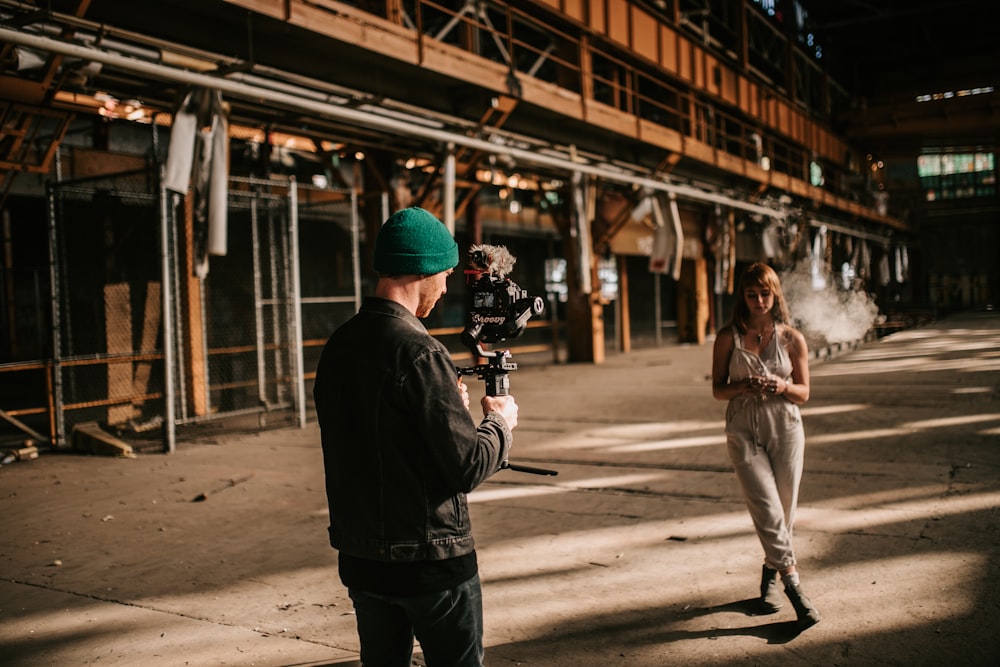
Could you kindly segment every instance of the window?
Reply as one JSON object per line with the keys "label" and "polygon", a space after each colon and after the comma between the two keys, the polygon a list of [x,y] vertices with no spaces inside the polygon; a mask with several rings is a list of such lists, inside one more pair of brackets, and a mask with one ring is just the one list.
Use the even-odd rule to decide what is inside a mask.
{"label": "window", "polygon": [[917,164],[921,187],[928,201],[946,200],[979,197],[995,197],[997,192],[996,185],[995,154],[991,153],[942,153],[940,154],[926,154],[918,157]]}

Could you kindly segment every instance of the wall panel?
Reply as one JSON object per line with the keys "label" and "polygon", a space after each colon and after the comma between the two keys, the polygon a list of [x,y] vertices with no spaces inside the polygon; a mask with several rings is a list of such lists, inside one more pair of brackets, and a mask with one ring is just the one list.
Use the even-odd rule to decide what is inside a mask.
{"label": "wall panel", "polygon": [[657,19],[639,7],[633,6],[631,11],[632,29],[632,43],[634,52],[654,62],[658,62],[658,31],[659,23]]}
{"label": "wall panel", "polygon": [[[568,16],[583,23],[586,19],[584,0],[562,0],[562,11]],[[559,0],[546,0],[549,2],[556,2]]]}
{"label": "wall panel", "polygon": [[720,73],[718,72],[719,64],[718,60],[713,56],[699,49],[704,56],[700,59],[703,62],[704,72],[703,88],[712,94],[717,96],[721,96],[720,80]]}
{"label": "wall panel", "polygon": [[691,57],[691,79],[696,89],[705,90],[705,69],[704,52],[692,44],[690,47]]}
{"label": "wall panel", "polygon": [[721,82],[720,94],[727,102],[735,106],[739,106],[741,97],[737,87],[737,76],[734,70],[724,65],[719,65],[720,68]]}
{"label": "wall panel", "polygon": [[678,55],[678,74],[684,79],[690,82],[693,81],[692,47],[691,42],[683,37],[677,36],[678,47],[677,51]]}
{"label": "wall panel", "polygon": [[776,116],[775,120],[776,126],[782,134],[791,135],[790,118],[790,110],[786,102],[775,100],[775,106]]}
{"label": "wall panel", "polygon": [[629,34],[629,7],[626,0],[607,0],[607,36],[613,40],[628,47],[630,43]]}
{"label": "wall panel", "polygon": [[589,0],[586,5],[589,12],[589,18],[587,23],[597,34],[607,34],[607,11],[603,0]]}
{"label": "wall panel", "polygon": [[667,26],[661,24],[660,29],[660,54],[659,61],[661,66],[668,71],[675,74],[678,74],[678,37],[675,31]]}

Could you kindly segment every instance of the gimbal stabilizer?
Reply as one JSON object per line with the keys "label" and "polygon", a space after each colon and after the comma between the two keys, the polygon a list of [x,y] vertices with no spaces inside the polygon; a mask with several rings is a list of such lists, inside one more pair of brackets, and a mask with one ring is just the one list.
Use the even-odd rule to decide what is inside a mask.
{"label": "gimbal stabilizer", "polygon": [[[461,335],[461,342],[470,349],[474,359],[485,359],[486,363],[464,368],[456,368],[459,375],[475,375],[486,382],[486,396],[509,396],[509,372],[517,369],[517,364],[511,360],[510,350],[484,350],[483,342],[497,342],[522,335],[531,316],[542,313],[544,303],[540,297],[531,297],[506,275],[515,260],[505,248],[496,246],[474,246],[470,252],[470,260],[473,270],[467,272],[469,287],[469,324]],[[505,460],[500,467],[516,471],[544,475],[558,475],[556,471],[511,464]]]}

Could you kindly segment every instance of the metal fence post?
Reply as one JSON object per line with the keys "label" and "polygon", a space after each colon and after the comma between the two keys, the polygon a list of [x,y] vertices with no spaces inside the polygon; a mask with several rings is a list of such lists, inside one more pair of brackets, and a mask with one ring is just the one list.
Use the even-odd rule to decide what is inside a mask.
{"label": "metal fence post", "polygon": [[159,195],[160,205],[161,282],[161,298],[164,360],[164,431],[165,451],[170,454],[176,451],[175,397],[174,332],[175,322],[173,315],[173,275],[171,269],[171,245],[170,222],[171,218],[168,214],[167,205],[171,195],[162,184],[162,167],[161,167]]}
{"label": "metal fence post", "polygon": [[292,357],[294,366],[292,375],[295,379],[295,392],[294,403],[297,411],[299,428],[306,428],[306,408],[302,324],[302,314],[299,237],[298,228],[298,187],[296,179],[292,177],[289,184],[289,226],[288,230],[289,246],[289,269],[291,284],[291,298],[289,324],[290,333],[289,340],[292,347]]}

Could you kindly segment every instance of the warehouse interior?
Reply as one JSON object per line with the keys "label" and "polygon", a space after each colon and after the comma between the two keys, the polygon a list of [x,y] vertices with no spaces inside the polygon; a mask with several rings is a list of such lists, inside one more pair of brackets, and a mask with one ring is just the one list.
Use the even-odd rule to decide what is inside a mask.
{"label": "warehouse interior", "polygon": [[[997,93],[1000,47],[988,27],[986,2],[765,0],[522,0],[504,1],[166,0],[137,6],[126,0],[0,0],[0,198],[4,243],[0,299],[0,436],[13,447],[73,448],[96,430],[137,450],[170,451],[187,429],[303,424],[311,418],[309,383],[322,343],[373,286],[370,240],[390,211],[421,205],[448,223],[463,249],[477,243],[505,245],[518,259],[512,278],[547,307],[516,340],[503,341],[523,362],[600,364],[608,357],[651,346],[707,343],[731,310],[734,274],[748,262],[763,260],[821,290],[864,301],[862,327],[836,340],[812,338],[817,348],[877,336],[961,310],[994,309],[1000,289],[996,156],[1000,127]],[[427,323],[464,364],[474,355],[461,342],[467,308],[459,296],[439,307]]]}

